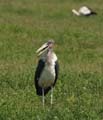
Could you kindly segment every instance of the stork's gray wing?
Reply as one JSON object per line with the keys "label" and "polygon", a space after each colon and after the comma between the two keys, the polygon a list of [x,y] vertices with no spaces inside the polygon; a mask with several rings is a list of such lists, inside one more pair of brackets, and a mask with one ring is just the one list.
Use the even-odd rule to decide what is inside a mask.
{"label": "stork's gray wing", "polygon": [[38,79],[39,79],[42,72],[44,68],[45,64],[45,62],[44,61],[40,59],[38,63],[38,65],[35,72],[35,80],[38,81]]}
{"label": "stork's gray wing", "polygon": [[58,78],[59,68],[59,64],[57,60],[55,63],[55,72],[56,76],[55,74],[55,80],[53,86],[55,85]]}
{"label": "stork's gray wing", "polygon": [[44,68],[45,64],[45,63],[41,58],[38,63],[38,65],[35,72],[35,78],[34,83],[35,81],[36,92],[38,96],[39,94],[42,95],[42,89],[38,84],[39,79],[42,72]]}

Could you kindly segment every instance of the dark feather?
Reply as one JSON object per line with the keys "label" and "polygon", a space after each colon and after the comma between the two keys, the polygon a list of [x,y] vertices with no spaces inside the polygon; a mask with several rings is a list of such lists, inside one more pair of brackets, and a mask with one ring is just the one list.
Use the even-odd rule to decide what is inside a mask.
{"label": "dark feather", "polygon": [[55,63],[55,72],[56,76],[55,77],[55,81],[53,85],[54,86],[55,85],[58,78],[59,68],[59,64],[57,60]]}
{"label": "dark feather", "polygon": [[45,65],[45,62],[43,60],[39,60],[38,65],[35,72],[35,79],[34,83],[35,81],[35,86],[37,95],[42,95],[42,88],[38,85],[38,81],[43,70]]}

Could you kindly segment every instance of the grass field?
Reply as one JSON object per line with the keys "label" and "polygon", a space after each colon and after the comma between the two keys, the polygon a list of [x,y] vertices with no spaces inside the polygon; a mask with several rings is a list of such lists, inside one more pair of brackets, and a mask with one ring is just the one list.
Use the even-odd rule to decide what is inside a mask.
{"label": "grass field", "polygon": [[[103,120],[103,0],[0,0],[0,120]],[[54,91],[54,104],[51,109],[50,102],[50,93],[47,95],[45,109],[42,108],[41,98],[38,97],[35,92],[34,81],[34,76],[35,70],[37,63],[38,58],[35,52],[44,42],[51,38],[55,40],[56,44],[55,47],[55,51],[58,57],[60,66],[59,78]],[[85,4],[90,6],[97,11],[98,15],[89,17],[78,17],[72,14],[71,10],[74,8],[78,8]]]}

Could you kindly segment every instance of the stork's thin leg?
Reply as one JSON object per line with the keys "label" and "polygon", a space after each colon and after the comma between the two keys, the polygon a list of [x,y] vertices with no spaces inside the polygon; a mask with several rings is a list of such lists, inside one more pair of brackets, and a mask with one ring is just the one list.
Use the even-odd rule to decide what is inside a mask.
{"label": "stork's thin leg", "polygon": [[43,109],[44,107],[45,100],[44,93],[44,89],[42,87],[42,97]]}
{"label": "stork's thin leg", "polygon": [[53,103],[53,87],[51,87],[51,106]]}

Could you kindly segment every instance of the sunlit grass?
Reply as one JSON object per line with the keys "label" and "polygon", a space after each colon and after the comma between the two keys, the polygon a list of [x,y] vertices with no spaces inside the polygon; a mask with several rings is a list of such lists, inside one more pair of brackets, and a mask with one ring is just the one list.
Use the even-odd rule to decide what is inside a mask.
{"label": "sunlit grass", "polygon": [[[10,0],[1,0],[0,5],[0,64],[0,120],[102,120],[103,118],[103,54],[103,32],[103,18],[102,14],[103,8],[103,4],[102,0],[95,1],[93,0],[75,0],[51,0],[53,1],[45,0]],[[55,40],[56,44],[54,49],[57,54],[59,61],[60,67],[59,78],[54,90],[54,104],[51,108],[50,101],[50,92],[46,97],[46,102],[45,109],[43,109],[41,99],[37,96],[35,92],[34,81],[34,76],[35,70],[37,63],[38,58],[35,52],[44,42],[51,38]],[[74,8],[79,8],[83,4],[91,5],[90,6],[97,11],[98,15],[89,17],[78,17],[72,14],[71,9]]]}

